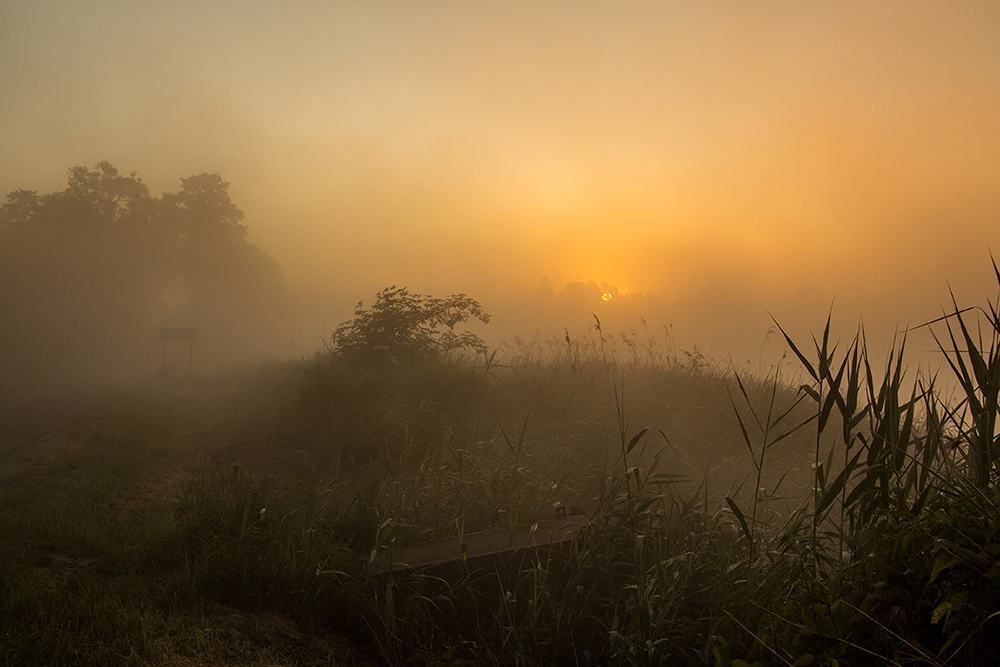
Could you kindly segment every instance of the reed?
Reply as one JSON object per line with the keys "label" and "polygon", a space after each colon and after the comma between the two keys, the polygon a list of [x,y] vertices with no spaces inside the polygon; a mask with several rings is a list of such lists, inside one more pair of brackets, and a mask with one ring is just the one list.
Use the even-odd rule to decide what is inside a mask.
{"label": "reed", "polygon": [[[1000,388],[1000,322],[996,300],[981,308],[962,308],[955,297],[944,316],[893,341],[883,365],[874,364],[863,328],[843,346],[830,338],[832,316],[806,347],[778,327],[805,382],[782,366],[761,374],[713,363],[643,333],[611,336],[597,324],[588,334],[524,341],[491,352],[362,366],[329,354],[281,371],[295,389],[237,411],[229,399],[191,412],[192,405],[155,399],[77,427],[85,447],[35,476],[0,490],[0,628],[0,650],[7,661],[57,664],[106,662],[115,654],[136,665],[184,661],[182,642],[201,636],[201,654],[229,662],[320,664],[299,649],[306,640],[323,659],[388,664],[646,665],[975,664],[1000,660],[994,638],[1000,621],[1000,499],[996,421]],[[383,573],[373,566],[382,549],[496,528],[514,532],[555,516],[556,507],[584,513],[587,525],[572,550],[445,578],[425,573]],[[908,368],[907,338],[933,331],[950,378]],[[205,640],[205,624],[245,629],[250,620],[281,638],[265,647],[244,632]],[[276,414],[246,424],[269,403]]]}

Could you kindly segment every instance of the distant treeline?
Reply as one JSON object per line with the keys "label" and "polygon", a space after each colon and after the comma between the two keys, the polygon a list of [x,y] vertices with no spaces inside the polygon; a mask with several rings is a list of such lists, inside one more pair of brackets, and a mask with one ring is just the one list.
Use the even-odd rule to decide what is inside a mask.
{"label": "distant treeline", "polygon": [[86,379],[136,378],[155,370],[162,361],[158,334],[161,327],[198,327],[197,367],[232,362],[249,353],[258,355],[274,344],[287,314],[288,303],[277,263],[248,240],[243,212],[230,200],[227,182],[218,174],[205,173],[181,179],[181,190],[154,198],[137,174],[124,175],[106,161],[93,168],[72,167],[66,189],[46,194],[25,190],[10,192],[0,210],[0,384],[8,386],[59,378]]}

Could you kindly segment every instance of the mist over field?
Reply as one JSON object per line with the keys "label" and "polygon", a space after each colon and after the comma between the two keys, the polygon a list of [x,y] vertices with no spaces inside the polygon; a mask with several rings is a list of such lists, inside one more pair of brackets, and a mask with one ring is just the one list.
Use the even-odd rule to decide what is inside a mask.
{"label": "mist over field", "polygon": [[10,0],[0,3],[0,656],[14,664],[578,665],[987,664],[1000,659],[1000,529],[1000,249],[1000,5],[994,2],[589,2],[170,2]]}
{"label": "mist over field", "polygon": [[[802,336],[821,327],[830,306],[845,336],[861,321],[887,345],[894,331],[939,316],[950,287],[969,304],[990,294],[989,252],[997,236],[1000,80],[996,10],[990,3],[791,6],[780,3],[763,8],[636,3],[625,7],[507,4],[502,7],[441,2],[373,7],[320,3],[273,4],[177,3],[151,8],[115,1],[68,7],[61,3],[7,2],[0,23],[0,190],[51,193],[66,188],[68,169],[110,162],[123,176],[135,172],[154,198],[180,190],[182,178],[219,173],[235,206],[245,213],[246,240],[276,262],[292,313],[279,309],[240,329],[276,331],[245,359],[309,355],[360,301],[393,284],[434,295],[464,293],[479,299],[494,318],[485,333],[493,341],[587,331],[595,313],[612,333],[672,328],[678,348],[756,365],[774,318]],[[39,335],[77,327],[69,310],[66,321],[48,320]],[[603,285],[621,295],[609,303],[579,284]],[[52,281],[69,268],[52,258]],[[131,355],[146,362],[158,344]],[[234,356],[243,343],[218,340]],[[101,326],[123,328],[112,316]],[[98,283],[75,288],[99,293]]]}

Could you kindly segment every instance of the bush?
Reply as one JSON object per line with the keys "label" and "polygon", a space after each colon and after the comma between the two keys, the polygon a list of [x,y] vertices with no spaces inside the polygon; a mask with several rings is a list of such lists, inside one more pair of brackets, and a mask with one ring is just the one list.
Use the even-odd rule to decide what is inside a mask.
{"label": "bush", "polygon": [[336,355],[355,361],[367,362],[387,359],[404,360],[435,359],[450,351],[466,349],[485,352],[487,347],[481,338],[470,332],[455,333],[455,327],[474,318],[486,324],[490,318],[477,301],[462,294],[439,298],[410,293],[406,288],[398,288],[394,285],[378,293],[374,305],[366,310],[360,301],[357,306],[355,319],[342,323],[331,336]]}

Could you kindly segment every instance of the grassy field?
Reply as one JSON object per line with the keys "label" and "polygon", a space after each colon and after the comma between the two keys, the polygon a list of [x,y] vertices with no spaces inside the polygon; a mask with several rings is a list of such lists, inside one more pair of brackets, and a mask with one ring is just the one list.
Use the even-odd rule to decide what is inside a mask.
{"label": "grassy field", "polygon": [[[277,364],[186,385],[163,385],[128,392],[71,427],[69,448],[0,489],[0,659],[7,664],[262,665],[379,664],[708,664],[983,664],[1000,658],[1000,500],[997,496],[995,424],[1000,383],[999,324],[993,307],[983,312],[985,340],[969,312],[936,325],[962,395],[944,401],[931,380],[906,374],[901,343],[885,368],[870,368],[863,337],[836,346],[822,336],[805,346],[789,341],[796,377],[785,368],[754,374],[713,365],[649,339],[593,337],[515,344],[493,356],[360,364],[327,353],[305,362]],[[373,566],[381,549],[490,529],[516,530],[556,516],[559,507],[583,514],[587,526],[572,552],[554,560],[503,566],[487,576],[435,577],[420,573],[380,574]]]}

